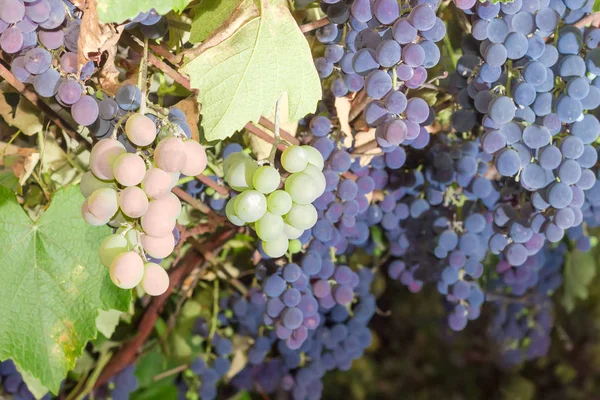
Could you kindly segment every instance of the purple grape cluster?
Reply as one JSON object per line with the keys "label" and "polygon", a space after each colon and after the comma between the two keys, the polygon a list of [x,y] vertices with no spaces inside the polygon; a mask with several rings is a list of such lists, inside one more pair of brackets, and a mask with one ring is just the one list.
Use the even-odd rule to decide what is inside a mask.
{"label": "purple grape cluster", "polygon": [[[424,100],[418,97],[407,99],[407,90],[419,88],[427,79],[427,69],[436,66],[440,59],[440,51],[435,42],[442,40],[446,33],[446,28],[442,20],[436,16],[437,2],[420,1],[410,9],[408,3],[400,5],[395,0],[355,0],[351,2],[335,1],[325,1],[320,4],[333,23],[317,30],[317,39],[325,45],[325,56],[315,59],[315,65],[322,80],[336,74],[330,85],[333,93],[337,98],[363,89],[372,101],[367,104],[364,115],[368,125],[377,128],[376,135],[379,146],[384,150],[393,150],[400,144],[417,139],[421,132],[420,127],[430,124],[434,117],[433,111]],[[346,31],[343,44],[341,32]]]}
{"label": "purple grape cluster", "polygon": [[[2,393],[14,396],[14,399],[25,400],[35,400],[36,398],[29,390],[26,383],[23,380],[22,375],[17,370],[12,360],[8,360],[0,362],[0,388],[2,389]],[[42,400],[49,400],[51,395],[47,394],[42,397]]]}
{"label": "purple grape cluster", "polygon": [[[126,400],[131,398],[131,394],[138,389],[139,383],[136,375],[135,374],[135,364],[130,364],[118,373],[105,384],[94,391],[94,398],[102,400]],[[89,395],[84,398],[88,399]]]}

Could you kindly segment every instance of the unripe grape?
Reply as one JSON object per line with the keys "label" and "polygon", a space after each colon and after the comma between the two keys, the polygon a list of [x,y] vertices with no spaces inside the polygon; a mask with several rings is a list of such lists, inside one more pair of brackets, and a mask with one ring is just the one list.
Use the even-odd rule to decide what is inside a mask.
{"label": "unripe grape", "polygon": [[129,217],[134,218],[138,218],[144,215],[147,211],[149,206],[149,202],[145,192],[137,186],[131,186],[124,189],[119,195],[119,205],[123,213]]}
{"label": "unripe grape", "polygon": [[186,162],[186,154],[182,139],[174,137],[169,137],[160,141],[154,153],[154,158],[157,166],[167,172],[171,172],[180,171]]}
{"label": "unripe grape", "polygon": [[110,219],[118,210],[118,194],[113,188],[101,188],[94,191],[87,199],[87,206],[90,213],[100,219]]}
{"label": "unripe grape", "polygon": [[299,146],[290,146],[284,150],[281,156],[281,164],[285,170],[291,173],[294,173],[303,171],[308,163],[308,156],[306,152]]}
{"label": "unripe grape", "polygon": [[172,185],[172,175],[158,168],[151,168],[148,169],[144,178],[142,181],[141,186],[149,198],[155,199],[165,195],[171,191]]}
{"label": "unripe grape", "polygon": [[144,273],[144,263],[140,256],[135,251],[127,251],[116,256],[113,260],[110,266],[110,277],[113,283],[118,287],[122,289],[130,289],[138,285],[142,280]]}
{"label": "unripe grape", "polygon": [[88,200],[86,199],[82,205],[81,209],[81,213],[84,220],[89,224],[93,226],[100,226],[104,225],[109,222],[109,218],[102,219],[98,218],[91,213],[88,208]]}
{"label": "unripe grape", "polygon": [[324,160],[322,154],[315,148],[309,145],[304,145],[300,147],[305,151],[305,152],[307,156],[307,160],[309,164],[314,166],[320,170],[321,172],[324,166]]}
{"label": "unripe grape", "polygon": [[292,254],[295,254],[300,252],[302,248],[302,244],[300,240],[290,240],[289,243],[288,247],[288,251]]}
{"label": "unripe grape", "polygon": [[291,225],[284,223],[284,227],[283,230],[285,234],[286,237],[291,240],[297,239],[302,235],[304,231],[296,228]]}
{"label": "unripe grape", "polygon": [[315,187],[315,197],[313,201],[324,193],[326,186],[326,180],[324,175],[320,169],[310,163],[303,172],[304,173],[312,177],[316,186]]}
{"label": "unripe grape", "polygon": [[207,163],[207,159],[206,152],[204,148],[201,144],[196,141],[191,139],[184,142],[185,162],[181,169],[181,173],[187,176],[196,176],[202,173],[206,169]]}
{"label": "unripe grape", "polygon": [[165,210],[166,213],[173,218],[176,219],[178,218],[181,212],[182,207],[181,202],[177,196],[171,192],[170,192],[156,200],[154,200],[150,203],[155,204]]}
{"label": "unripe grape", "polygon": [[242,160],[246,160],[251,158],[248,154],[241,152],[235,152],[230,154],[224,159],[223,166],[223,171],[226,175],[228,171],[231,166]]}
{"label": "unripe grape", "polygon": [[150,296],[158,296],[164,293],[168,289],[169,285],[169,277],[166,271],[159,265],[155,263],[146,263],[144,268],[144,272],[143,277],[141,284],[142,289]]}
{"label": "unripe grape", "polygon": [[174,237],[172,233],[162,237],[156,237],[148,235],[142,235],[140,240],[143,247],[147,254],[154,258],[164,258],[170,255],[173,251],[175,246],[175,242]]}
{"label": "unripe grape", "polygon": [[113,170],[113,164],[117,157],[127,152],[126,149],[119,141],[109,138],[103,139],[96,143],[92,149],[90,156],[90,168],[92,172],[98,179],[111,181],[114,177]]}
{"label": "unripe grape", "polygon": [[95,177],[91,171],[87,171],[81,178],[80,186],[80,190],[84,197],[88,198],[90,194],[97,189],[105,187],[116,188],[115,182],[101,180]]}
{"label": "unripe grape", "polygon": [[255,223],[255,229],[258,237],[264,241],[270,241],[274,240],[282,235],[284,227],[283,217],[267,212]]}
{"label": "unripe grape", "polygon": [[[252,180],[254,174],[259,167],[255,160],[254,160],[248,156],[238,160],[238,161],[230,164],[225,175],[226,182],[235,190],[240,192],[254,188]],[[241,153],[233,153],[236,154],[243,154]]]}
{"label": "unripe grape", "polygon": [[292,206],[292,200],[290,194],[283,190],[276,190],[268,196],[267,202],[268,206],[268,211],[276,215],[282,215],[287,214],[290,210]]}
{"label": "unripe grape", "polygon": [[144,178],[146,171],[146,166],[143,159],[138,155],[129,153],[125,153],[118,157],[113,164],[113,169],[115,180],[123,186],[134,186],[139,184]]}
{"label": "unripe grape", "polygon": [[123,235],[117,234],[113,234],[106,237],[102,242],[99,248],[99,254],[100,262],[106,267],[110,267],[112,262],[116,256],[130,249],[129,244],[127,240]]}
{"label": "unripe grape", "polygon": [[294,203],[292,207],[285,217],[286,222],[296,228],[302,230],[310,229],[316,222],[318,217],[317,212],[315,208],[312,204],[303,205]]}
{"label": "unripe grape", "polygon": [[235,213],[235,198],[231,198],[227,203],[225,210],[226,214],[227,217],[230,222],[237,226],[244,226],[245,222],[240,219]]}
{"label": "unripe grape", "polygon": [[256,190],[262,193],[267,194],[271,193],[277,189],[280,183],[281,179],[279,172],[275,168],[271,166],[260,166],[255,172],[253,176],[253,185]]}
{"label": "unripe grape", "polygon": [[304,173],[294,173],[287,178],[285,184],[285,191],[290,194],[293,201],[298,204],[309,204],[316,199],[317,189],[317,185],[313,178],[309,175]]}
{"label": "unripe grape", "polygon": [[117,229],[116,233],[121,235],[124,236],[127,241],[129,248],[130,249],[134,248],[138,243],[139,239],[138,236],[138,232],[141,236],[141,232],[139,232],[135,229],[131,229],[130,227],[120,227],[122,228]]}
{"label": "unripe grape", "polygon": [[150,202],[147,212],[141,217],[141,224],[146,234],[153,236],[160,237],[165,236],[171,233],[176,223],[175,219],[165,210],[158,203]]}
{"label": "unripe grape", "polygon": [[235,197],[235,213],[241,220],[249,223],[251,222],[255,222],[265,214],[267,208],[265,196],[260,192],[253,190],[247,190]]}
{"label": "unripe grape", "polygon": [[129,140],[136,145],[141,147],[150,145],[155,140],[157,133],[154,121],[150,118],[141,114],[134,114],[127,119],[125,127],[126,134]]}
{"label": "unripe grape", "polygon": [[283,235],[282,235],[277,238],[269,242],[262,241],[263,250],[269,257],[276,258],[283,256],[286,252],[289,246],[289,242],[287,238]]}

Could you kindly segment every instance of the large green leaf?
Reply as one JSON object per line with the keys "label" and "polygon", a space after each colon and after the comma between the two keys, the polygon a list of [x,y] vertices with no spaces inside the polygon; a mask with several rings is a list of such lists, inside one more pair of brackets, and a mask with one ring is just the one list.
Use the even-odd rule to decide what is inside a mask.
{"label": "large green leaf", "polygon": [[193,7],[194,13],[194,18],[190,32],[190,42],[195,43],[202,42],[229,17],[230,17],[235,9],[243,0],[201,0],[197,5]]}
{"label": "large green leaf", "polygon": [[142,12],[146,12],[153,8],[161,15],[166,15],[170,10],[181,11],[189,4],[191,0],[97,0],[97,10],[100,22],[105,23],[109,23],[113,22],[120,23],[128,19],[132,19]]}
{"label": "large green leaf", "polygon": [[59,191],[55,194],[49,207],[37,221],[33,222],[25,213],[10,190],[0,186],[0,263],[2,270],[0,287],[0,360],[12,358],[19,367],[39,380],[41,384],[56,394],[69,369],[73,368],[87,341],[97,336],[95,321],[99,309],[115,309],[126,310],[131,300],[131,292],[116,288],[110,280],[108,270],[99,263],[97,249],[103,237],[109,233],[109,227],[91,227],[84,222],[80,214],[80,209],[83,199],[76,185]]}
{"label": "large green leaf", "polygon": [[593,252],[582,252],[578,250],[573,250],[567,254],[565,262],[564,277],[565,284],[564,287],[564,292],[562,300],[564,306],[569,312],[573,310],[575,306],[575,302],[578,298],[584,300],[589,296],[588,287],[596,273],[596,265]]}
{"label": "large green leaf", "polygon": [[298,120],[314,110],[321,97],[321,86],[307,42],[283,0],[255,0],[243,2],[238,8],[243,7],[245,22],[228,36],[224,34],[224,30],[231,30],[239,20],[230,19],[203,44],[207,48],[198,57],[190,61],[182,70],[190,76],[192,87],[199,89],[198,100],[202,107],[202,124],[207,140],[224,139],[243,127],[249,121],[257,121],[262,114],[272,110],[281,94],[287,93],[290,120]]}

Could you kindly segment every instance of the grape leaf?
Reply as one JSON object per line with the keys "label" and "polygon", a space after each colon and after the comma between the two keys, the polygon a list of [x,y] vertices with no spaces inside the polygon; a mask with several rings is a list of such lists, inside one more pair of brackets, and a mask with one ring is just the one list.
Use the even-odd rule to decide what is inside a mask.
{"label": "grape leaf", "polygon": [[0,187],[0,228],[3,233],[0,237],[0,262],[3,271],[0,287],[0,360],[12,358],[19,367],[39,380],[41,384],[56,394],[68,371],[73,368],[87,341],[97,336],[95,322],[99,309],[112,309],[127,310],[131,299],[131,292],[116,288],[110,280],[108,271],[98,262],[97,249],[103,237],[110,233],[109,227],[91,227],[84,222],[80,215],[80,208],[84,198],[76,185],[56,192],[49,207],[36,222],[32,221],[18,203],[14,194],[8,189]]}
{"label": "grape leaf", "polygon": [[600,0],[594,0],[593,8],[592,11],[594,12],[596,12],[600,11]]}
{"label": "grape leaf", "polygon": [[194,13],[194,18],[190,32],[190,42],[195,43],[202,42],[230,16],[242,0],[201,0],[197,5],[193,7]]}
{"label": "grape leaf", "polygon": [[153,8],[161,15],[166,15],[170,10],[181,11],[192,1],[190,0],[102,0],[97,0],[97,10],[100,21],[104,23],[110,23],[114,22],[119,23],[123,22],[128,19],[132,19],[142,12],[147,12]]}
{"label": "grape leaf", "polygon": [[588,286],[596,274],[596,264],[592,252],[582,252],[578,250],[573,250],[566,255],[564,274],[564,290],[562,302],[567,311],[570,312],[574,309],[576,299],[586,300],[589,295]]}
{"label": "grape leaf", "polygon": [[192,87],[199,89],[198,101],[201,105],[202,125],[207,140],[224,139],[243,127],[249,121],[257,121],[262,114],[273,109],[280,94],[287,93],[290,120],[298,120],[314,110],[321,97],[321,86],[306,39],[282,0],[255,0],[243,2],[236,10],[242,14],[236,19],[230,18],[201,45],[201,54],[185,65],[183,71],[190,76]]}

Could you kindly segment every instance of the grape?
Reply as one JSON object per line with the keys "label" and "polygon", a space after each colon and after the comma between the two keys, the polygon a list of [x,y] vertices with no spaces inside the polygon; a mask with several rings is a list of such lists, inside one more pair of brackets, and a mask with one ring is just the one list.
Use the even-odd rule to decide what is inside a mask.
{"label": "grape", "polygon": [[300,204],[310,204],[319,196],[317,184],[314,179],[309,175],[305,173],[293,173],[285,180],[285,191],[289,193],[293,202]]}
{"label": "grape", "polygon": [[[22,20],[15,25],[23,34],[29,34],[35,32],[38,27],[38,24],[32,21],[27,17],[24,17],[23,20]],[[3,30],[0,26],[0,31],[2,31],[8,26],[4,26]]]}
{"label": "grape", "polygon": [[157,206],[164,210],[164,212],[173,218],[178,218],[181,213],[181,203],[178,197],[170,192],[164,195],[159,198],[152,201],[151,203],[157,204]]}
{"label": "grape", "polygon": [[170,192],[172,187],[173,187],[172,183],[173,179],[168,173],[158,168],[149,168],[146,172],[145,176],[141,183],[142,188],[149,198],[155,199],[160,198]]}
{"label": "grape", "polygon": [[363,22],[367,22],[373,18],[371,7],[371,0],[354,0],[351,6],[351,12],[353,17],[358,21]]}
{"label": "grape", "polygon": [[[135,86],[130,84],[126,84],[118,88],[115,95],[115,100],[118,104],[121,109],[128,111],[136,110],[140,107],[141,101],[141,92],[139,88]],[[143,136],[143,130],[144,128],[140,126],[140,133],[139,131],[140,139],[147,136]],[[129,135],[128,133],[128,137],[133,141]]]}
{"label": "grape", "polygon": [[[77,53],[68,52],[63,54],[60,58],[60,65],[63,71],[67,73],[77,73]],[[107,119],[113,119],[111,118],[104,118]],[[104,101],[107,99],[103,100]]]}
{"label": "grape", "polygon": [[577,183],[581,177],[581,168],[578,163],[574,160],[564,160],[561,164],[558,170],[558,176],[561,181],[567,185],[571,185]]}
{"label": "grape", "polygon": [[365,87],[367,94],[371,97],[376,99],[380,99],[392,89],[392,80],[388,73],[384,71],[380,70],[375,70],[368,74],[365,80]]}
{"label": "grape", "polygon": [[284,223],[282,217],[278,215],[273,214],[269,212],[265,212],[263,216],[255,223],[255,229],[258,236],[262,241],[269,242],[275,240],[281,236],[284,229]]}
{"label": "grape", "polygon": [[262,242],[262,246],[263,250],[269,257],[273,258],[277,258],[283,256],[288,249],[289,243],[288,239],[284,235],[280,235],[280,236],[273,240],[269,242]]}
{"label": "grape", "polygon": [[167,172],[173,172],[180,171],[186,160],[186,153],[184,149],[184,145],[181,139],[174,137],[168,137],[159,141],[154,153],[154,158],[156,163],[159,168]]}
{"label": "grape", "polygon": [[562,182],[557,182],[552,184],[549,188],[547,193],[548,203],[556,209],[560,209],[564,208],[568,206],[572,199],[573,195],[571,190],[568,185]]}
{"label": "grape", "polygon": [[426,31],[430,29],[435,25],[436,19],[435,11],[427,4],[419,4],[411,10],[409,15],[408,20],[417,30],[422,31]]}
{"label": "grape", "polygon": [[331,63],[338,63],[344,55],[344,49],[341,45],[333,44],[331,45],[327,45],[325,49],[325,53],[324,53],[326,60],[330,62]]}
{"label": "grape", "polygon": [[533,149],[538,149],[550,144],[551,140],[551,135],[548,129],[544,127],[540,127],[532,125],[525,128],[523,132],[523,142],[528,146]]}
{"label": "grape", "polygon": [[95,190],[87,199],[87,208],[90,213],[96,217],[103,220],[112,217],[118,210],[118,195],[115,189],[104,187]]}
{"label": "grape", "polygon": [[257,163],[246,154],[244,153],[233,153],[225,160],[224,165],[225,179],[227,182],[234,190],[241,191],[247,190],[253,188],[252,178],[258,167]]}
{"label": "grape", "polygon": [[299,146],[290,146],[285,149],[281,156],[281,164],[284,169],[290,173],[294,173],[303,171],[306,167],[308,163],[308,156],[303,148]]}
{"label": "grape", "polygon": [[501,151],[495,159],[495,165],[499,173],[504,176],[512,176],[516,174],[519,170],[521,164],[519,156],[517,152],[511,149],[506,149]]}
{"label": "grape", "polygon": [[502,96],[492,99],[488,108],[488,113],[492,120],[498,124],[502,125],[507,123],[511,121],[515,116],[515,108],[514,104],[510,98],[506,96]]}
{"label": "grape", "polygon": [[334,67],[333,63],[329,61],[325,58],[324,57],[320,57],[316,59],[315,58],[314,64],[320,78],[324,79],[328,77],[332,74]]}
{"label": "grape", "polygon": [[[71,112],[74,120],[79,124],[84,126],[88,126],[92,124],[98,117],[99,111],[98,104],[94,98],[88,95],[83,95],[77,102],[72,105]],[[43,76],[42,74],[37,77]]]}
{"label": "grape", "polygon": [[[157,135],[155,123],[152,119],[144,115],[138,114],[134,114],[126,120],[125,131],[128,139],[137,146],[145,147],[153,143]],[[117,104],[123,109],[122,105],[116,97]],[[184,149],[180,149],[182,153]]]}
{"label": "grape", "polygon": [[422,98],[415,97],[408,100],[407,105],[405,112],[407,119],[412,122],[419,124],[423,122],[428,118],[429,114],[429,108],[427,104]]}
{"label": "grape", "polygon": [[20,29],[15,26],[11,26],[5,30],[0,36],[0,48],[4,51],[9,54],[13,54],[19,52],[23,47],[24,40],[23,35]]}
{"label": "grape", "polygon": [[425,52],[423,48],[419,44],[415,43],[409,43],[403,48],[402,55],[402,59],[406,65],[414,68],[422,65],[425,59]]}
{"label": "grape", "polygon": [[133,218],[138,218],[142,216],[147,212],[149,204],[146,194],[143,190],[136,186],[129,186],[119,193],[119,206],[122,212],[127,216]]}
{"label": "grape", "polygon": [[[438,64],[441,56],[440,51],[437,45],[431,41],[427,40],[423,40],[420,44],[425,53],[425,57],[422,65],[426,68],[431,68]],[[483,75],[485,73],[482,71],[479,72]]]}
{"label": "grape", "polygon": [[425,39],[430,40],[434,42],[438,42],[442,40],[446,35],[446,27],[444,23],[441,19],[436,17],[436,20],[433,27],[431,29],[421,32],[421,34]]}
{"label": "grape", "polygon": [[356,74],[363,76],[367,75],[371,72],[378,69],[379,65],[376,59],[376,55],[375,51],[367,48],[363,48],[365,49],[358,50],[354,55],[352,59],[352,67]]}
{"label": "grape", "polygon": [[570,123],[574,122],[579,119],[582,114],[583,108],[581,102],[578,100],[576,100],[567,95],[562,95],[558,100],[556,104],[556,113],[561,121],[561,122]]}
{"label": "grape", "polygon": [[291,240],[297,239],[301,237],[304,231],[296,228],[288,224],[284,223],[283,231],[286,237]]}
{"label": "grape", "polygon": [[24,14],[32,21],[37,23],[41,23],[47,20],[50,16],[51,9],[50,4],[47,0],[37,0],[39,1],[28,3],[24,8]]}
{"label": "grape", "polygon": [[269,212],[279,216],[287,214],[290,210],[292,206],[292,200],[290,195],[286,191],[280,190],[276,190],[269,195],[267,199],[267,207]]}
{"label": "grape", "polygon": [[159,265],[155,263],[149,262],[144,265],[143,276],[141,282],[141,286],[144,291],[151,296],[159,296],[166,292],[169,286],[169,277],[166,271]]}
{"label": "grape", "polygon": [[66,15],[66,10],[64,5],[61,0],[47,0],[50,5],[50,13],[49,18],[44,21],[40,23],[40,27],[47,29],[53,29],[57,28],[64,22]]}
{"label": "grape", "polygon": [[109,187],[116,188],[113,182],[102,181],[94,176],[91,171],[87,171],[81,178],[80,187],[81,192],[86,199],[91,193],[97,189],[105,187]]}
{"label": "grape", "polygon": [[520,105],[527,106],[531,105],[536,99],[537,94],[534,85],[530,83],[523,82],[516,84],[513,95],[515,102]]}
{"label": "grape", "polygon": [[257,169],[253,176],[253,184],[255,189],[260,192],[264,194],[268,194],[276,190],[279,185],[281,181],[281,178],[278,171],[274,167],[270,166],[262,166]]}
{"label": "grape", "polygon": [[391,67],[395,65],[400,61],[401,57],[401,48],[399,44],[394,40],[383,40],[377,47],[375,52],[378,63],[383,67]]}
{"label": "grape", "polygon": [[338,35],[338,30],[337,25],[333,24],[330,24],[318,29],[316,32],[316,36],[320,43],[329,43],[333,42]]}
{"label": "grape", "polygon": [[138,285],[142,280],[144,273],[144,264],[140,256],[135,251],[128,251],[120,254],[114,258],[110,266],[110,277],[113,283],[118,287],[122,289],[130,289]]}
{"label": "grape", "polygon": [[300,147],[304,150],[307,157],[308,163],[307,169],[311,165],[317,168],[319,172],[323,169],[324,163],[323,157],[319,151],[316,148],[309,145],[304,145]]}
{"label": "grape", "polygon": [[126,151],[123,145],[114,139],[101,139],[93,148],[90,157],[90,168],[92,172],[98,179],[107,180],[111,180],[114,178],[113,165],[116,159]]}
{"label": "grape", "polygon": [[285,215],[285,219],[287,223],[296,228],[302,230],[310,229],[316,223],[317,219],[317,212],[313,205],[311,204],[302,205],[293,203],[291,208],[289,212]]}
{"label": "grape", "polygon": [[514,60],[517,60],[523,57],[526,53],[528,49],[528,43],[527,38],[524,34],[517,32],[510,32],[507,36],[504,42],[507,52],[507,58]]}
{"label": "grape", "polygon": [[267,204],[265,196],[261,193],[255,190],[246,190],[235,198],[235,213],[242,221],[249,223],[258,221],[265,213],[267,209]]}
{"label": "grape", "polygon": [[173,231],[176,223],[174,218],[169,214],[168,210],[165,210],[160,203],[150,202],[147,212],[141,217],[141,225],[145,232],[147,234],[151,236],[162,237],[166,236]]}
{"label": "grape", "polygon": [[376,18],[383,24],[387,25],[393,23],[399,16],[400,12],[398,2],[395,0],[376,0],[374,4],[373,13]]}
{"label": "grape", "polygon": [[20,1],[16,0],[3,0],[0,3],[0,19],[9,24],[17,23],[24,17],[25,13],[25,8],[24,4]]}
{"label": "grape", "polygon": [[143,234],[140,239],[142,245],[144,249],[144,251],[152,257],[160,259],[165,258],[170,255],[173,251],[175,246],[174,234],[170,233],[165,236],[161,237],[156,237]]}
{"label": "grape", "polygon": [[19,56],[14,59],[11,63],[11,71],[14,76],[20,81],[24,83],[28,81],[31,75],[27,70],[24,65],[24,56]]}
{"label": "grape", "polygon": [[330,132],[331,128],[331,123],[329,119],[323,116],[316,116],[311,119],[310,124],[310,131],[317,137],[321,137],[326,136]]}
{"label": "grape", "polygon": [[225,212],[227,217],[230,222],[237,226],[244,226],[245,222],[240,219],[235,213],[235,197],[230,199],[227,203],[225,208]]}
{"label": "grape", "polygon": [[63,103],[67,105],[71,105],[77,102],[81,97],[83,92],[83,88],[76,80],[70,79],[66,79],[60,83],[57,94],[60,99]]}
{"label": "grape", "polygon": [[95,216],[89,211],[88,206],[88,200],[86,199],[82,205],[81,209],[81,213],[84,220],[89,224],[93,226],[100,226],[104,225],[108,223],[110,219],[110,217],[102,219],[99,218]]}
{"label": "grape", "polygon": [[129,250],[129,244],[127,240],[124,235],[118,234],[113,234],[106,237],[102,242],[99,248],[99,255],[100,261],[105,267],[109,268],[115,258],[120,254],[125,252]]}

